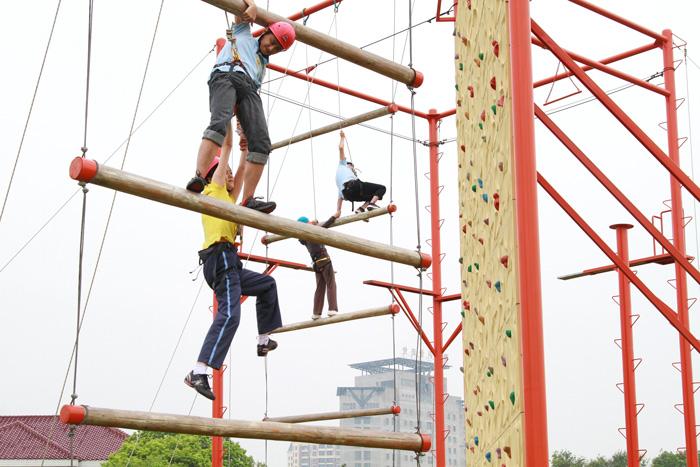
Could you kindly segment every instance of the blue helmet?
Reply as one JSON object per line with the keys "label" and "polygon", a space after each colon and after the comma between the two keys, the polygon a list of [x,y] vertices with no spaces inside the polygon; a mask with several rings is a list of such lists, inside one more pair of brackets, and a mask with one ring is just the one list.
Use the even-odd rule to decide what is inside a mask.
{"label": "blue helmet", "polygon": [[299,222],[305,223],[309,223],[309,219],[305,216],[301,216],[296,220]]}

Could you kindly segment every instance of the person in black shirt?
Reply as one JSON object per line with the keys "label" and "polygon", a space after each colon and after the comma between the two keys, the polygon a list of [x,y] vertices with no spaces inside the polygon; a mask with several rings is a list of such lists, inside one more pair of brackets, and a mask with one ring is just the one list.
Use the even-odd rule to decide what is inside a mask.
{"label": "person in black shirt", "polygon": [[[300,240],[298,241],[307,248],[313,262],[312,266],[315,273],[317,287],[314,296],[314,304],[312,318],[313,320],[320,319],[324,304],[324,296],[327,295],[329,308],[328,313],[329,317],[334,316],[338,311],[336,286],[333,266],[325,245],[317,243]],[[319,225],[317,220],[310,221],[307,217],[303,216],[298,218],[298,222],[309,223],[315,225]],[[320,226],[326,228],[331,226],[337,218],[332,216]]]}

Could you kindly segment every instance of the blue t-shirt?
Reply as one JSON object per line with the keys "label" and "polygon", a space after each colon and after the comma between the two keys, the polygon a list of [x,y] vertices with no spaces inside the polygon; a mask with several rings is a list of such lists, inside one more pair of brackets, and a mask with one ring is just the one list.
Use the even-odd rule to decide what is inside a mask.
{"label": "blue t-shirt", "polygon": [[222,48],[217,57],[214,69],[219,71],[226,72],[230,71],[230,65],[219,65],[225,63],[230,63],[234,61],[232,50],[232,46],[236,48],[239,56],[245,67],[245,69],[239,65],[234,65],[233,70],[246,72],[254,82],[257,88],[260,87],[265,74],[267,64],[269,63],[269,58],[260,53],[258,39],[252,36],[251,31],[250,24],[245,22],[233,25],[232,33],[235,40],[234,44],[229,43]]}
{"label": "blue t-shirt", "polygon": [[344,199],[342,194],[344,182],[345,183],[348,181],[357,179],[357,177],[351,169],[347,165],[347,160],[340,160],[339,163],[336,174],[336,182],[338,189],[338,197]]}

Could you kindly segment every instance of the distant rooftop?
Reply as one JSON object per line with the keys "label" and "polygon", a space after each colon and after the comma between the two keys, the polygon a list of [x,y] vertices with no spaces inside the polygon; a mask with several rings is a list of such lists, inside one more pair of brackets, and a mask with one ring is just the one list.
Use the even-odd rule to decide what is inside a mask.
{"label": "distant rooftop", "polygon": [[[365,374],[377,374],[390,372],[394,372],[394,359],[385,359],[373,361],[356,363],[348,365],[352,368],[360,370]],[[407,371],[414,372],[417,370],[423,374],[427,374],[433,371],[434,367],[433,362],[421,361],[416,361],[415,359],[398,357],[395,359],[397,371]],[[446,364],[445,368],[450,368]]]}

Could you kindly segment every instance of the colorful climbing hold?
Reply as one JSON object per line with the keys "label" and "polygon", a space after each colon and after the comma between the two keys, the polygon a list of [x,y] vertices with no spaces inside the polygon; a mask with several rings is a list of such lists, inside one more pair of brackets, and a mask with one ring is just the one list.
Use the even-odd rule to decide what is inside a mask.
{"label": "colorful climbing hold", "polygon": [[499,162],[498,165],[498,167],[499,171],[503,172],[504,170],[504,166],[503,162]]}
{"label": "colorful climbing hold", "polygon": [[494,115],[496,115],[497,111],[497,106],[495,104],[490,107]]}
{"label": "colorful climbing hold", "polygon": [[479,440],[478,436],[474,436],[474,443],[477,447],[479,444]]}
{"label": "colorful climbing hold", "polygon": [[488,402],[490,407],[491,407],[492,410],[495,409],[495,402],[493,400],[489,400]]}
{"label": "colorful climbing hold", "polygon": [[505,357],[506,356],[501,356],[501,362],[504,367],[507,366],[507,361]]}
{"label": "colorful climbing hold", "polygon": [[477,190],[477,186],[475,183],[471,188],[473,192],[476,192]]}
{"label": "colorful climbing hold", "polygon": [[494,55],[497,57],[499,56],[500,48],[498,41],[494,40],[493,40],[491,44],[492,44],[493,50]]}
{"label": "colorful climbing hold", "polygon": [[488,225],[486,226],[490,225],[490,220],[487,218],[486,217],[483,221],[485,225]]}
{"label": "colorful climbing hold", "polygon": [[475,262],[474,265],[477,271],[478,269],[479,271],[480,266],[478,262]]}
{"label": "colorful climbing hold", "polygon": [[508,268],[509,260],[509,258],[506,254],[504,257],[503,255],[500,259],[501,264],[506,268]]}
{"label": "colorful climbing hold", "polygon": [[494,288],[499,292],[501,292],[501,283],[500,281],[496,281],[494,284]]}
{"label": "colorful climbing hold", "polygon": [[511,448],[509,446],[505,446],[504,448],[503,446],[503,451],[507,454],[510,459],[511,455]]}
{"label": "colorful climbing hold", "polygon": [[486,452],[485,457],[488,462],[491,462],[491,457],[492,457],[490,452]]}
{"label": "colorful climbing hold", "polygon": [[490,280],[486,280],[486,284],[488,288],[491,288],[492,286],[492,282]]}
{"label": "colorful climbing hold", "polygon": [[471,85],[470,84],[467,88],[467,89],[469,92],[469,97],[473,98],[474,96],[474,87]]}
{"label": "colorful climbing hold", "polygon": [[481,63],[482,62],[478,59],[474,59],[474,62],[477,67],[480,67]]}
{"label": "colorful climbing hold", "polygon": [[496,78],[494,75],[490,80],[490,85],[492,89],[496,90],[497,86],[497,83]]}
{"label": "colorful climbing hold", "polygon": [[462,144],[461,146],[460,144],[460,148],[464,153],[466,150],[466,148],[464,144]]}
{"label": "colorful climbing hold", "polygon": [[513,337],[512,336],[512,331],[510,329],[506,329],[505,331],[505,335],[509,338]]}
{"label": "colorful climbing hold", "polygon": [[487,193],[483,193],[482,196],[482,198],[484,202],[488,202],[488,195]]}
{"label": "colorful climbing hold", "polygon": [[478,318],[482,325],[485,325],[485,318],[483,316],[479,316]]}
{"label": "colorful climbing hold", "polygon": [[471,309],[471,305],[470,302],[465,300],[462,304],[464,309],[469,310]]}
{"label": "colorful climbing hold", "polygon": [[[466,233],[466,230],[467,226],[468,225],[464,224],[463,223],[462,228],[463,233]],[[461,258],[460,259],[461,261]]]}
{"label": "colorful climbing hold", "polygon": [[463,318],[465,317],[465,315],[464,311],[461,311],[460,313]]}
{"label": "colorful climbing hold", "polygon": [[510,395],[509,393],[509,398],[512,404],[514,405],[515,403],[515,392],[513,391],[511,391]]}
{"label": "colorful climbing hold", "polygon": [[478,123],[479,128],[483,130],[483,123],[481,122]]}
{"label": "colorful climbing hold", "polygon": [[496,448],[496,450],[495,451],[498,459],[501,459],[502,456],[501,451],[502,453],[501,448]]}
{"label": "colorful climbing hold", "polygon": [[499,193],[495,193],[493,195],[494,203],[494,207],[498,212],[500,209],[500,197]]}
{"label": "colorful climbing hold", "polygon": [[485,56],[483,52],[480,52],[478,55],[479,60],[483,60]]}
{"label": "colorful climbing hold", "polygon": [[480,119],[481,121],[485,121],[486,119],[486,112],[487,111],[483,110],[480,115]]}
{"label": "colorful climbing hold", "polygon": [[479,188],[483,188],[483,180],[479,178],[478,177],[477,182],[479,186]]}
{"label": "colorful climbing hold", "polygon": [[469,265],[467,268],[467,272],[472,272],[472,265]]}
{"label": "colorful climbing hold", "polygon": [[459,63],[459,70],[462,71],[463,71],[464,67],[462,63]]}
{"label": "colorful climbing hold", "polygon": [[501,95],[498,100],[497,102],[497,106],[502,107],[504,106],[504,97],[505,96]]}

